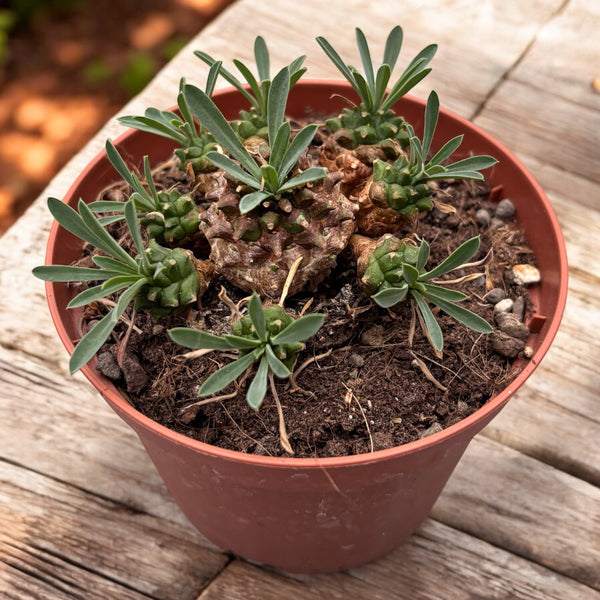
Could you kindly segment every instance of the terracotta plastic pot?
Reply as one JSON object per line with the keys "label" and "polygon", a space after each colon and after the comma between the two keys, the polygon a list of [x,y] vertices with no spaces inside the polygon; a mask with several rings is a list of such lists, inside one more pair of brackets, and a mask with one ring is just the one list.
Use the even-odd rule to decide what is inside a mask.
{"label": "terracotta plastic pot", "polygon": [[[218,448],[185,437],[155,423],[132,408],[111,382],[99,374],[91,363],[81,370],[116,412],[136,431],[176,502],[198,530],[219,547],[243,557],[294,572],[329,572],[354,567],[382,556],[409,537],[428,514],[471,439],[498,413],[517,389],[527,380],[547,351],[557,331],[566,300],[567,264],[564,243],[554,211],[538,184],[515,157],[483,131],[458,116],[441,111],[434,148],[457,134],[464,133],[463,153],[490,154],[500,160],[487,174],[498,198],[508,197],[513,201],[542,274],[542,282],[531,290],[536,312],[529,324],[533,333],[528,341],[535,353],[512,384],[469,417],[439,433],[405,445],[369,454],[325,459],[280,458],[248,455]],[[298,84],[291,92],[288,113],[299,118],[307,113],[326,115],[338,113],[345,104],[339,96],[354,97],[352,90],[344,83],[328,81],[309,81]],[[45,284],[52,317],[60,337],[69,352],[73,352],[73,340],[78,338],[78,311],[64,309],[74,292],[64,284]],[[148,154],[152,164],[168,157],[174,147],[170,141],[131,129],[115,142],[127,162],[140,165],[143,154]],[[65,196],[65,201],[74,207],[79,197],[91,202],[103,188],[118,178],[103,152],[82,173]],[[67,264],[79,257],[81,242],[54,224],[50,233],[46,264]],[[424,101],[405,96],[396,108],[419,131],[423,124]],[[235,90],[218,91],[213,98],[224,113],[232,118],[245,103]]]}

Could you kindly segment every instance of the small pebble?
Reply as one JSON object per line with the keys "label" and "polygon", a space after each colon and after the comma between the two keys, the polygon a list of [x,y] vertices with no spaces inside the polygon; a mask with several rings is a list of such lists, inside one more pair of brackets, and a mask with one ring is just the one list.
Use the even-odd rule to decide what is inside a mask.
{"label": "small pebble", "polygon": [[512,337],[502,332],[496,332],[492,334],[490,339],[493,350],[499,354],[508,358],[516,358],[525,346],[525,342],[521,340]]}
{"label": "small pebble", "polygon": [[506,198],[499,202],[496,208],[495,215],[498,218],[505,219],[509,219],[515,216],[516,210],[514,205],[510,199]]}
{"label": "small pebble", "polygon": [[435,422],[429,427],[420,433],[419,438],[422,439],[429,436],[434,434],[443,430],[443,428],[439,423]]}
{"label": "small pebble", "polygon": [[363,366],[365,361],[364,362],[364,358],[360,355],[356,353],[352,353],[348,358],[348,362],[350,366],[359,368]]}
{"label": "small pebble", "polygon": [[524,318],[525,306],[525,301],[523,297],[519,296],[515,300],[513,304],[512,313],[522,322]]}
{"label": "small pebble", "polygon": [[534,352],[532,347],[528,346],[526,346],[523,351],[523,353],[526,358],[530,358],[532,357]]}
{"label": "small pebble", "polygon": [[494,315],[497,315],[499,313],[509,313],[513,307],[513,303],[512,299],[508,298],[504,298],[495,304],[494,309]]}
{"label": "small pebble", "polygon": [[114,355],[110,352],[103,352],[98,355],[97,370],[99,371],[108,378],[114,381],[121,379],[122,373],[121,368],[120,368]]}
{"label": "small pebble", "polygon": [[506,292],[501,288],[494,288],[486,293],[484,299],[490,304],[494,305],[503,300],[507,297]]}
{"label": "small pebble", "polygon": [[384,342],[384,328],[379,325],[375,325],[364,331],[361,337],[361,342],[366,345],[373,346],[381,346]]}
{"label": "small pebble", "polygon": [[512,313],[500,313],[497,317],[496,321],[501,331],[506,334],[514,338],[521,340],[526,341],[529,336],[530,332],[529,328],[523,323]]}
{"label": "small pebble", "polygon": [[489,226],[489,225],[491,221],[491,216],[489,212],[485,209],[478,209],[475,215],[477,221],[479,225],[484,226]]}
{"label": "small pebble", "polygon": [[127,389],[130,393],[138,393],[147,383],[148,377],[140,363],[139,359],[134,355],[128,352],[125,352],[122,359],[123,373]]}
{"label": "small pebble", "polygon": [[526,264],[520,264],[514,266],[512,269],[513,278],[515,283],[519,285],[527,285],[539,282],[541,279],[540,271],[534,266]]}

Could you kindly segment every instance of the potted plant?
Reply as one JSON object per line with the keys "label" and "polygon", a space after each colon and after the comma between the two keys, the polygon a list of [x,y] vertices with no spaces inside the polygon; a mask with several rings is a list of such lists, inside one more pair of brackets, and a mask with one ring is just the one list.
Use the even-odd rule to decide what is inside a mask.
{"label": "potted plant", "polygon": [[[348,81],[302,81],[304,56],[270,76],[267,47],[259,36],[255,45],[258,77],[236,60],[247,86],[206,53],[196,53],[211,66],[205,91],[181,81],[177,111],[146,110],[145,115],[121,119],[133,127],[88,165],[62,201],[48,200],[55,218],[45,264],[34,273],[45,280],[49,305],[59,336],[72,356],[71,369],[81,371],[140,438],[178,505],[204,535],[228,552],[295,572],[325,572],[353,567],[383,555],[412,534],[430,510],[471,439],[497,414],[516,390],[526,381],[550,346],[561,319],[566,293],[566,256],[557,220],[542,190],[516,158],[478,127],[440,108],[435,92],[424,102],[404,94],[427,75],[436,47],[428,46],[411,61],[399,79],[388,87],[402,42],[402,30],[396,26],[388,36],[382,65],[375,71],[363,33],[356,31],[364,72],[346,65],[324,38],[317,40]],[[421,335],[439,360],[444,342],[441,312],[478,337],[516,326],[518,338],[500,331],[499,339],[512,338],[513,371],[509,384],[472,413],[443,429],[391,448],[333,457],[296,457],[279,395],[284,387],[296,386],[299,356],[311,361],[306,349],[323,330],[332,309],[311,306],[310,295],[332,297],[345,264],[353,267],[363,303],[348,312],[375,311],[377,318],[406,316],[407,336]],[[127,314],[116,347],[116,364],[123,367],[137,314],[143,313],[157,322],[174,313],[185,326],[170,327],[167,339],[213,360],[200,385],[198,406],[226,396],[257,411],[270,401],[276,407],[281,456],[267,456],[222,448],[176,432],[136,410],[126,392],[99,371],[96,353]],[[491,189],[491,202],[510,197],[542,278],[529,287],[528,322],[497,309],[493,324],[461,305],[467,296],[452,287],[455,282],[484,281],[491,254],[469,263],[480,247],[478,235],[444,250],[432,265],[431,243],[416,230],[429,215],[453,212],[436,181],[485,179]],[[231,327],[217,331],[199,326],[197,300],[212,289],[218,276],[244,299],[235,303],[224,290],[219,296],[231,312]],[[154,168],[174,155],[187,186],[156,187]],[[418,356],[413,355],[417,371],[431,383],[433,396],[444,388]],[[96,200],[118,177],[122,178],[119,200]],[[213,92],[219,74],[234,86],[228,90]],[[83,239],[97,249],[81,263]],[[303,297],[303,309],[287,307],[294,295]],[[93,326],[82,336],[82,308]],[[307,119],[307,115],[330,116],[327,125]],[[79,290],[66,282],[95,282]],[[107,231],[119,226],[119,241]]]}

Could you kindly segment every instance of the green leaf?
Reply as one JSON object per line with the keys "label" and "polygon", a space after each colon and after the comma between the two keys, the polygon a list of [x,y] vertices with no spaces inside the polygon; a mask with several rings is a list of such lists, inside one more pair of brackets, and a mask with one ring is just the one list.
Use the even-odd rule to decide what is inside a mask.
{"label": "green leaf", "polygon": [[113,258],[104,256],[97,255],[92,257],[92,261],[103,270],[126,275],[138,275],[138,268],[134,269],[128,264],[126,265],[119,261]]}
{"label": "green leaf", "polygon": [[250,407],[257,411],[260,409],[266,394],[267,386],[269,365],[265,355],[263,355],[256,373],[248,389],[246,398]]}
{"label": "green leaf", "polygon": [[461,145],[464,135],[460,135],[453,138],[444,144],[440,150],[435,154],[429,162],[428,166],[438,165],[439,164],[451,156],[458,148]]}
{"label": "green leaf", "polygon": [[291,374],[291,372],[285,364],[275,355],[271,346],[267,345],[265,348],[265,355],[271,370],[276,376],[283,379],[289,377]]}
{"label": "green leaf", "polygon": [[69,363],[70,371],[72,375],[93,358],[104,343],[116,325],[116,321],[112,317],[112,310],[97,323],[86,334],[80,341],[75,348],[71,356]]}
{"label": "green leaf", "polygon": [[394,306],[403,300],[406,296],[409,288],[407,284],[404,284],[403,286],[388,288],[382,290],[370,297],[381,307],[388,308]]}
{"label": "green leaf", "polygon": [[132,188],[143,196],[148,194],[147,193],[139,181],[131,172],[123,160],[116,148],[109,139],[107,140],[105,146],[106,153],[109,160],[115,169],[121,176]]}
{"label": "green leaf", "polygon": [[194,115],[220,144],[256,179],[260,180],[260,170],[223,115],[211,99],[200,89],[187,83],[184,87],[185,99]]}
{"label": "green leaf", "polygon": [[133,200],[129,200],[126,204],[124,210],[127,226],[137,251],[141,259],[145,265],[149,265],[141,234],[137,217],[136,208]]}
{"label": "green leaf", "polygon": [[435,349],[439,352],[441,352],[443,348],[443,335],[439,325],[427,303],[418,291],[414,290],[410,290],[411,296],[415,299],[419,311],[423,318],[424,323],[427,330],[427,334]]}
{"label": "green leaf", "polygon": [[479,333],[492,333],[493,329],[487,321],[478,315],[462,307],[438,298],[436,298],[431,300],[443,311],[462,324],[470,329]]}
{"label": "green leaf", "polygon": [[287,344],[297,342],[301,342],[307,339],[316,333],[322,325],[325,318],[325,314],[315,313],[301,317],[290,323],[287,327],[270,339],[271,345]]}
{"label": "green leaf", "polygon": [[422,292],[422,295],[434,302],[440,300],[450,302],[460,302],[464,300],[468,297],[467,295],[458,291],[430,284],[423,284],[425,291]]}
{"label": "green leaf", "polygon": [[88,204],[88,206],[92,211],[96,213],[111,212],[121,212],[124,210],[125,202],[115,201],[93,201]]}
{"label": "green leaf", "polygon": [[391,31],[386,41],[383,59],[383,63],[389,65],[390,70],[391,72],[394,68],[401,50],[403,39],[403,29],[399,26],[395,26]]}
{"label": "green leaf", "polygon": [[360,91],[357,86],[353,73],[344,62],[339,55],[333,48],[326,39],[320,36],[315,39],[330,59],[359,95],[360,95]]}
{"label": "green leaf", "polygon": [[280,167],[278,169],[280,180],[283,181],[291,170],[296,164],[302,154],[310,144],[314,137],[319,125],[313,124],[305,127],[296,134],[286,151],[281,161]]}
{"label": "green leaf", "polygon": [[94,244],[97,248],[131,266],[137,269],[137,263],[114,239],[99,222],[97,218],[81,199],[78,204],[79,214],[84,224],[92,235],[95,241],[87,240]]}
{"label": "green leaf", "polygon": [[375,79],[372,60],[366,38],[364,34],[360,28],[356,28],[356,40],[367,83],[371,90],[375,90]]}
{"label": "green leaf", "polygon": [[[207,80],[205,87],[205,92],[207,96],[211,97],[214,91],[222,65],[222,61],[216,61],[210,68],[208,73]],[[186,115],[183,116],[187,119],[187,111],[190,111],[186,104]],[[189,121],[191,125],[193,121]],[[184,114],[182,110],[182,115]]]}
{"label": "green leaf", "polygon": [[257,191],[252,193],[247,194],[241,198],[239,205],[240,214],[246,214],[251,211],[255,208],[259,206],[263,201],[271,197],[273,195],[267,192],[261,191]]}
{"label": "green leaf", "polygon": [[232,348],[243,350],[252,350],[261,346],[262,342],[258,340],[248,338],[229,334],[224,334],[223,337],[229,343]]}
{"label": "green leaf", "polygon": [[[150,193],[149,195],[153,201],[152,203],[154,207],[158,207],[159,203],[157,191],[154,183],[151,169],[149,161],[148,156],[144,156],[143,159],[144,176]],[[145,195],[148,196],[148,194],[144,191]],[[147,199],[150,200],[150,198]]]}
{"label": "green leaf", "polygon": [[265,190],[273,194],[277,193],[279,189],[279,181],[278,174],[274,167],[269,164],[260,166],[262,175],[262,179],[264,183],[261,187]]}
{"label": "green leaf", "polygon": [[260,84],[247,66],[235,58],[233,62],[249,85],[258,103],[259,111],[263,116],[266,111],[266,97],[261,88]]}
{"label": "green leaf", "polygon": [[420,274],[425,267],[429,258],[430,252],[430,247],[426,240],[422,240],[418,250],[418,254],[416,267]]}
{"label": "green leaf", "polygon": [[328,173],[326,169],[322,167],[310,167],[301,173],[291,178],[284,184],[280,186],[278,191],[281,192],[289,190],[326,177]]}
{"label": "green leaf", "polygon": [[374,94],[374,104],[376,108],[380,107],[384,97],[386,89],[390,79],[391,75],[391,70],[388,64],[383,64],[378,70],[376,80]]}
{"label": "green leaf", "polygon": [[495,158],[485,155],[480,155],[467,158],[451,164],[446,167],[447,171],[451,173],[455,171],[478,171],[483,170],[492,166],[498,162]]}
{"label": "green leaf", "polygon": [[206,158],[212,162],[216,167],[221,169],[228,173],[239,181],[253,188],[260,188],[261,182],[260,168],[259,171],[259,177],[255,178],[250,174],[245,171],[236,163],[228,157],[216,151],[211,151],[206,154]]}
{"label": "green leaf", "polygon": [[410,287],[415,284],[419,277],[419,271],[413,266],[404,262],[402,266],[403,277]]}
{"label": "green leaf", "polygon": [[254,291],[248,303],[248,313],[259,339],[266,343],[267,340],[267,332],[266,323],[263,305],[258,294]]}
{"label": "green leaf", "polygon": [[435,268],[430,271],[423,274],[419,277],[419,281],[428,281],[434,278],[442,275],[466,263],[477,251],[480,245],[480,240],[479,236],[475,236],[462,244],[441,263]]}
{"label": "green leaf", "polygon": [[264,38],[260,35],[256,37],[254,47],[254,55],[260,80],[266,80],[270,79],[270,70],[269,53]]}
{"label": "green leaf", "polygon": [[182,346],[193,349],[229,350],[233,347],[223,338],[210,333],[187,327],[177,327],[169,330],[168,333],[171,339],[176,343]]}
{"label": "green leaf", "polygon": [[247,369],[251,365],[259,358],[255,353],[249,353],[224,366],[207,378],[201,387],[198,393],[199,396],[208,396],[221,390],[231,383]]}
{"label": "green leaf", "polygon": [[118,321],[128,306],[138,294],[142,287],[148,284],[148,280],[144,278],[137,281],[123,292],[118,299],[115,307],[112,312],[112,317],[115,323]]}
{"label": "green leaf", "polygon": [[[281,165],[286,155],[290,143],[291,127],[290,123],[288,121],[284,121],[281,125],[273,142],[271,145],[271,151],[269,159],[269,164],[273,166],[279,175],[280,171]],[[286,172],[283,177],[288,174]]]}
{"label": "green leaf", "polygon": [[425,120],[422,147],[422,152],[423,160],[425,161],[431,145],[438,120],[439,110],[439,98],[436,92],[432,91],[428,98],[425,111]]}
{"label": "green leaf", "polygon": [[373,95],[369,86],[367,82],[363,76],[357,71],[352,68],[353,73],[357,88],[364,107],[369,113],[373,113],[376,109],[374,106],[374,102]]}
{"label": "green leaf", "polygon": [[182,145],[186,144],[186,138],[177,128],[167,125],[160,121],[144,116],[124,116],[118,118],[119,123],[127,127],[129,127],[173,140]]}
{"label": "green leaf", "polygon": [[42,280],[52,282],[73,282],[96,281],[104,281],[120,273],[98,269],[68,266],[58,265],[36,266],[32,272],[34,276]]}
{"label": "green leaf", "polygon": [[290,85],[289,67],[284,67],[274,78],[270,87],[267,108],[267,120],[269,144],[273,145],[280,127],[285,119],[285,112]]}
{"label": "green leaf", "polygon": [[104,298],[124,288],[128,287],[140,279],[138,277],[131,276],[127,277],[114,277],[108,280],[103,284],[89,288],[81,292],[68,303],[67,308],[71,309],[86,305],[99,299]]}

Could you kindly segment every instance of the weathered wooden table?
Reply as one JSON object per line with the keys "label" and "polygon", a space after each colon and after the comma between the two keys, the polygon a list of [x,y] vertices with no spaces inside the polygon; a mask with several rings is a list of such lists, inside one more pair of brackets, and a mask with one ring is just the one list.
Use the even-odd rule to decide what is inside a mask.
{"label": "weathered wooden table", "polygon": [[235,56],[252,62],[253,39],[259,32],[267,39],[275,67],[306,51],[311,77],[338,77],[313,38],[324,34],[349,60],[358,61],[352,28],[360,24],[381,57],[385,35],[396,22],[405,28],[405,61],[432,40],[441,44],[430,76],[415,90],[422,98],[434,87],[447,107],[477,123],[515,151],[546,190],[563,226],[570,259],[570,295],[562,329],[539,370],[495,421],[473,442],[426,523],[408,543],[372,565],[337,575],[292,577],[225,555],[193,532],[170,498],[137,439],[81,377],[68,375],[67,358],[50,322],[41,284],[30,275],[31,267],[41,264],[51,219],[44,201],[48,195],[62,196],[79,171],[121,128],[114,119],[66,166],[40,198],[1,240],[0,349],[0,597],[9,599],[276,599],[283,598],[456,599],[471,598],[600,599],[600,341],[600,96],[591,81],[600,77],[600,8],[596,0],[469,0],[301,2],[239,0],[199,35],[123,112],[138,115],[147,105],[172,106],[180,76],[203,86],[207,70],[191,53],[198,47],[230,63]]}

